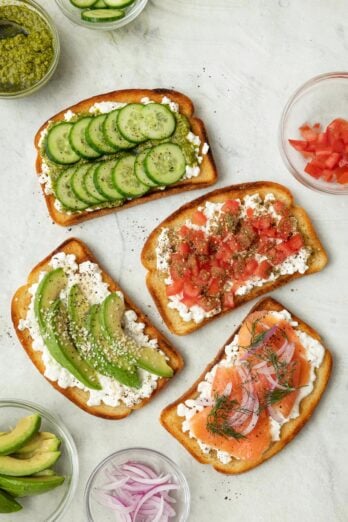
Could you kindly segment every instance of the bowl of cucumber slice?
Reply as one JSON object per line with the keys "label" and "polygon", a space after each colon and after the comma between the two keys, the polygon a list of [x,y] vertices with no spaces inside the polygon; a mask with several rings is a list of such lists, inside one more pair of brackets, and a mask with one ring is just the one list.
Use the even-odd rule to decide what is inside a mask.
{"label": "bowl of cucumber slice", "polygon": [[69,19],[75,23],[92,29],[108,31],[117,29],[131,22],[142,12],[146,5],[148,0],[55,0],[62,11]]}
{"label": "bowl of cucumber slice", "polygon": [[53,522],[59,520],[67,510],[70,503],[75,493],[78,480],[79,470],[77,450],[70,434],[62,422],[40,406],[30,402],[7,399],[2,399],[0,403],[0,519],[19,522]]}

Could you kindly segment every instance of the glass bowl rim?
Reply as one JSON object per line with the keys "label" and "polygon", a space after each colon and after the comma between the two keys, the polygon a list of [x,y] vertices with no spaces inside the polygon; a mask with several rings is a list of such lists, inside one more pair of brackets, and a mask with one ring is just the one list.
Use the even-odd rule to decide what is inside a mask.
{"label": "glass bowl rim", "polygon": [[46,522],[51,522],[58,521],[66,512],[75,494],[79,479],[79,461],[77,449],[73,438],[65,424],[57,417],[40,405],[30,401],[8,398],[0,398],[0,409],[3,407],[25,408],[36,412],[43,416],[48,421],[58,428],[63,434],[65,438],[65,443],[70,460],[72,469],[69,486],[66,496],[53,513],[49,517]]}
{"label": "glass bowl rim", "polygon": [[85,504],[85,510],[88,522],[94,522],[90,508],[90,501],[92,485],[95,479],[104,466],[111,462],[113,458],[135,451],[144,454],[153,455],[161,459],[173,469],[177,477],[184,492],[184,501],[185,505],[184,510],[184,521],[187,521],[190,513],[191,495],[188,482],[184,474],[178,465],[171,458],[156,450],[149,448],[139,447],[137,446],[116,451],[106,457],[95,467],[90,475],[86,484],[84,496]]}
{"label": "glass bowl rim", "polygon": [[[15,0],[15,2],[22,3],[23,5],[27,4],[37,11],[40,16],[45,20],[52,35],[53,41],[53,47],[54,55],[49,68],[43,77],[35,84],[20,91],[12,92],[0,91],[0,99],[13,99],[23,97],[33,93],[46,84],[56,70],[59,61],[60,53],[60,42],[58,30],[51,16],[39,3],[34,0]],[[1,0],[0,5],[7,5],[1,2],[7,2],[10,6],[12,0]]]}
{"label": "glass bowl rim", "polygon": [[73,23],[82,27],[88,28],[93,30],[108,31],[112,31],[120,28],[126,25],[131,22],[139,16],[146,6],[149,0],[140,0],[133,11],[130,11],[121,19],[108,22],[100,22],[96,23],[83,20],[82,18],[78,19],[71,15],[69,11],[65,5],[65,0],[55,0],[62,13]]}
{"label": "glass bowl rim", "polygon": [[333,71],[314,76],[302,84],[297,88],[289,98],[282,111],[278,132],[278,144],[281,156],[286,167],[291,174],[303,185],[313,190],[322,194],[337,195],[344,196],[348,194],[348,189],[341,188],[333,184],[322,188],[315,183],[315,180],[307,179],[304,174],[297,169],[293,164],[287,153],[285,131],[285,123],[293,105],[298,98],[309,89],[323,82],[335,79],[341,79],[348,80],[348,71]]}

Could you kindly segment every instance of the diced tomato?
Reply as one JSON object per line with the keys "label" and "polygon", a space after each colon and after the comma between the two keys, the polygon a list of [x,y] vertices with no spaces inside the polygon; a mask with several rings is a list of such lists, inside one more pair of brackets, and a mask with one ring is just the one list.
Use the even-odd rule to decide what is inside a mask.
{"label": "diced tomato", "polygon": [[205,269],[201,269],[199,272],[198,276],[196,278],[197,284],[205,285],[208,282],[210,278],[210,273],[209,271]]}
{"label": "diced tomato", "polygon": [[222,283],[221,279],[214,277],[216,278],[213,277],[210,282],[208,288],[208,294],[211,295],[215,295],[219,294],[222,288]]}
{"label": "diced tomato", "polygon": [[239,248],[238,243],[235,237],[230,237],[226,242],[226,244],[232,253],[233,253],[237,252]]}
{"label": "diced tomato", "polygon": [[283,217],[279,222],[277,228],[277,236],[282,239],[287,239],[291,233],[293,229],[293,225],[291,219],[288,217]]}
{"label": "diced tomato", "polygon": [[201,306],[204,310],[208,312],[220,306],[220,299],[217,297],[200,296],[197,301],[198,305]]}
{"label": "diced tomato", "polygon": [[183,289],[184,280],[182,279],[178,279],[175,281],[173,281],[173,283],[169,285],[166,286],[166,292],[167,296],[170,296],[175,295],[181,292]]}
{"label": "diced tomato", "polygon": [[334,150],[332,146],[324,146],[322,147],[318,147],[316,150],[316,156],[322,158],[326,158],[330,156]]}
{"label": "diced tomato", "polygon": [[254,210],[252,208],[248,207],[246,211],[247,217],[251,219],[252,217],[253,219],[254,214]]}
{"label": "diced tomato", "polygon": [[289,143],[297,150],[301,152],[306,151],[308,146],[308,142],[307,141],[288,139]]}
{"label": "diced tomato", "polygon": [[224,243],[222,243],[219,247],[217,252],[216,255],[216,259],[221,260],[228,263],[232,258],[233,254],[228,245]]}
{"label": "diced tomato", "polygon": [[266,260],[261,261],[261,262],[258,267],[255,275],[263,279],[268,277],[270,273],[271,269],[271,267],[270,263]]}
{"label": "diced tomato", "polygon": [[348,144],[348,128],[341,131],[341,137],[344,143],[344,144]]}
{"label": "diced tomato", "polygon": [[281,201],[280,200],[276,200],[275,202],[274,200],[273,206],[276,213],[279,214],[283,215],[286,209],[286,208],[285,204]]}
{"label": "diced tomato", "polygon": [[338,183],[343,184],[347,184],[348,182],[348,170],[346,170],[346,171],[340,174],[337,178]]}
{"label": "diced tomato", "polygon": [[186,267],[191,271],[192,275],[197,276],[199,273],[199,264],[197,259],[195,255],[194,254],[190,254],[187,260]]}
{"label": "diced tomato", "polygon": [[231,309],[235,307],[234,296],[232,289],[231,291],[225,293],[223,297],[223,308],[226,309]]}
{"label": "diced tomato", "polygon": [[183,284],[183,288],[184,296],[192,298],[196,298],[200,293],[200,288],[197,286],[186,280]]}
{"label": "diced tomato", "polygon": [[275,247],[269,251],[268,256],[273,265],[277,265],[282,263],[287,257],[287,253],[279,246]]}
{"label": "diced tomato", "polygon": [[188,307],[195,306],[193,305],[197,304],[197,298],[187,297],[189,296],[184,296],[180,301]]}
{"label": "diced tomato", "polygon": [[241,258],[239,258],[235,260],[233,264],[233,270],[234,278],[236,279],[240,279],[244,278],[245,268],[245,259]]}
{"label": "diced tomato", "polygon": [[221,211],[235,214],[239,211],[240,203],[236,200],[227,200],[224,204]]}
{"label": "diced tomato", "polygon": [[191,229],[185,225],[182,225],[179,231],[179,235],[184,238],[188,237],[190,234]]}
{"label": "diced tomato", "polygon": [[309,174],[313,177],[318,178],[316,179],[320,178],[320,177],[322,173],[322,168],[314,165],[312,163],[309,163],[305,166],[304,171]]}
{"label": "diced tomato", "polygon": [[318,136],[317,140],[318,146],[322,146],[325,147],[328,143],[327,135],[326,132],[322,132],[318,134]]}
{"label": "diced tomato", "polygon": [[269,229],[271,227],[273,220],[271,216],[269,215],[263,215],[253,220],[253,227],[260,231],[263,230]]}
{"label": "diced tomato", "polygon": [[335,170],[324,169],[322,172],[321,179],[328,182],[334,181],[334,179],[336,175],[336,170],[334,169]]}
{"label": "diced tomato", "polygon": [[307,124],[306,124],[300,127],[300,129],[301,137],[302,135],[303,139],[310,142],[311,141],[315,141],[317,138],[318,132],[312,128]]}
{"label": "diced tomato", "polygon": [[207,220],[206,216],[205,215],[202,211],[196,210],[192,217],[192,222],[197,225],[199,226],[203,226],[206,224]]}
{"label": "diced tomato", "polygon": [[333,169],[338,163],[340,158],[340,154],[337,152],[333,152],[325,162],[325,166],[329,169]]}
{"label": "diced tomato", "polygon": [[182,257],[186,258],[190,252],[190,247],[188,242],[183,242],[179,244],[178,248],[178,252]]}
{"label": "diced tomato", "polygon": [[[333,152],[335,152],[339,153],[343,152],[345,148],[345,144],[343,140],[341,139],[339,139],[333,143],[332,148]],[[318,155],[318,152],[317,153]]]}
{"label": "diced tomato", "polygon": [[256,271],[258,267],[258,263],[256,259],[248,259],[245,265],[245,271],[244,271],[246,275],[253,275]]}
{"label": "diced tomato", "polygon": [[303,244],[303,239],[301,235],[302,234],[294,234],[287,242],[287,243],[293,252],[296,252],[302,248],[304,243]]}

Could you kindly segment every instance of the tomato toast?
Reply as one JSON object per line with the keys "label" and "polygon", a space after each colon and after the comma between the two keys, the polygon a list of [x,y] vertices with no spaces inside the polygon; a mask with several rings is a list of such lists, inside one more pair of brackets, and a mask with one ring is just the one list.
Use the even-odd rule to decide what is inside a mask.
{"label": "tomato toast", "polygon": [[145,405],[183,366],[183,360],[158,330],[151,325],[148,320],[121,290],[117,283],[101,268],[86,245],[76,239],[68,239],[31,271],[26,284],[18,289],[12,300],[12,320],[18,337],[29,357],[37,368],[55,388],[81,408],[91,414],[109,419],[120,419],[129,415],[132,411]]}
{"label": "tomato toast", "polygon": [[255,182],[218,189],[184,205],[166,219],[151,233],[142,250],[142,261],[147,271],[147,286],[168,328],[177,335],[185,335],[199,328],[213,319],[296,278],[322,270],[327,262],[327,255],[306,212],[294,203],[293,195],[284,186],[271,182]]}
{"label": "tomato toast", "polygon": [[127,207],[185,191],[209,186],[217,180],[217,172],[203,122],[194,116],[194,106],[188,97],[178,92],[164,89],[131,89],[112,92],[92,97],[63,110],[42,125],[35,136],[35,146],[37,150],[36,168],[50,215],[57,224],[68,226]]}
{"label": "tomato toast", "polygon": [[188,391],[162,411],[161,423],[199,462],[212,465],[217,471],[228,474],[242,473],[255,467],[282,450],[295,436],[311,416],[325,389],[330,376],[332,361],[331,353],[323,346],[321,338],[315,330],[289,312],[278,302],[270,298],[265,298],[257,303],[242,324],[227,341],[215,358]]}

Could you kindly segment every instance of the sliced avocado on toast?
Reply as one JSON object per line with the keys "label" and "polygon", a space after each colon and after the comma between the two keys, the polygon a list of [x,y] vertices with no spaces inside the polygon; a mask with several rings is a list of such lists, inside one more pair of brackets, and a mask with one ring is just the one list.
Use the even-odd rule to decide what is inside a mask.
{"label": "sliced avocado on toast", "polygon": [[74,285],[70,290],[68,298],[68,303],[69,325],[71,335],[77,348],[84,359],[101,374],[110,376],[125,385],[133,387],[140,387],[141,383],[136,366],[127,358],[118,357],[111,344],[106,341],[101,333],[99,318],[99,305],[90,306],[88,301],[79,285]]}
{"label": "sliced avocado on toast", "polygon": [[40,427],[41,423],[41,418],[38,414],[34,414],[23,418],[19,420],[16,426],[11,432],[5,433],[0,436],[0,455],[7,455],[12,453],[24,446],[31,437],[37,433]]}
{"label": "sliced avocado on toast", "polygon": [[117,350],[121,355],[133,358],[136,362],[137,366],[149,372],[162,377],[170,378],[173,374],[173,369],[167,363],[164,354],[153,348],[139,346],[133,338],[127,335],[123,330],[121,321],[124,311],[124,304],[117,293],[111,293],[102,303],[100,311],[102,330],[106,338],[114,343]]}

